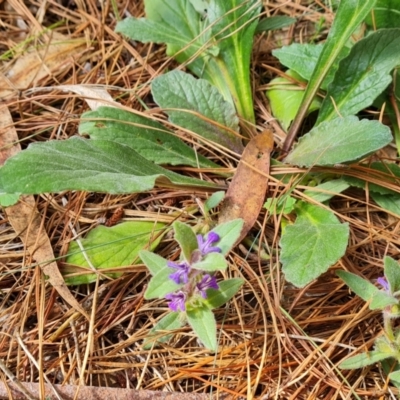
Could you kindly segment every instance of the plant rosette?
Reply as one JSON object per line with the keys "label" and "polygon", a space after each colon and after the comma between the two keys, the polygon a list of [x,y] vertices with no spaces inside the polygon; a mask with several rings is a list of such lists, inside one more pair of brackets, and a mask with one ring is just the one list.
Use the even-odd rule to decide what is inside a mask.
{"label": "plant rosette", "polygon": [[181,248],[181,258],[178,262],[165,259],[149,251],[141,251],[140,256],[152,275],[150,282],[144,296],[147,299],[162,298],[168,301],[169,312],[158,322],[150,332],[144,343],[144,348],[149,348],[159,343],[166,342],[171,338],[172,334],[165,335],[165,331],[176,329],[188,323],[196,333],[203,344],[212,351],[217,351],[218,347],[216,337],[216,322],[212,310],[223,305],[235,295],[243,284],[243,279],[237,278],[228,279],[218,282],[216,274],[227,269],[228,263],[225,257],[238,239],[243,225],[243,219],[237,219],[219,225],[205,235],[196,235],[190,226],[177,221],[173,225],[176,240]]}

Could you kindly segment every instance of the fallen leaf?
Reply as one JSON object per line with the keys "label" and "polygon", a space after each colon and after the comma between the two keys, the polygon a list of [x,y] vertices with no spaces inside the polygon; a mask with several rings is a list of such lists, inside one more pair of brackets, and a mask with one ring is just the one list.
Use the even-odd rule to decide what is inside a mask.
{"label": "fallen leaf", "polygon": [[265,130],[250,141],[244,151],[235,174],[231,182],[222,205],[219,217],[219,224],[235,219],[241,218],[245,221],[238,242],[241,241],[252,227],[257,219],[264,201],[268,185],[268,176],[270,168],[270,154],[273,148],[273,135],[271,131]]}
{"label": "fallen leaf", "polygon": [[71,91],[83,97],[89,106],[91,110],[96,110],[102,106],[117,107],[121,107],[121,105],[115,101],[113,99],[109,93],[105,89],[101,87],[96,87],[92,85],[61,85],[54,88],[56,88],[65,91]]}
{"label": "fallen leaf", "polygon": [[[12,206],[5,208],[5,212],[11,225],[24,244],[27,250],[31,256],[40,267],[44,274],[49,277],[49,281],[63,299],[73,307],[77,311],[84,315],[89,321],[89,317],[68,289],[60,272],[57,265],[50,241],[42,225],[42,219],[36,208],[35,200],[33,196],[22,196],[19,202]],[[21,150],[18,142],[18,138],[9,109],[4,105],[0,105],[0,130],[2,134],[0,137],[0,166],[4,163],[6,159],[17,153]]]}
{"label": "fallen leaf", "polygon": [[54,71],[59,71],[70,65],[74,62],[74,57],[79,56],[86,47],[86,43],[81,39],[76,39],[72,40],[65,36],[56,32],[52,32],[49,36],[42,35],[41,40],[50,37],[50,42],[46,44],[44,40],[39,44],[31,46],[25,54],[10,62],[3,66],[4,73],[0,73],[0,99],[14,95],[20,90],[24,90],[28,88],[37,86],[37,82]]}

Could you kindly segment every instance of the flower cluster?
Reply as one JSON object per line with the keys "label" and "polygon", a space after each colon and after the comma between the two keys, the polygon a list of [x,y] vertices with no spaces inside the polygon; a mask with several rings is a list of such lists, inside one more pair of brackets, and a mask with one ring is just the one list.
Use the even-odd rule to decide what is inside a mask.
{"label": "flower cluster", "polygon": [[216,252],[220,253],[222,249],[213,245],[221,239],[216,232],[209,232],[205,238],[201,235],[197,235],[198,249],[194,251],[191,257],[191,262],[183,261],[179,263],[168,261],[167,266],[176,271],[168,276],[173,281],[178,284],[185,284],[177,291],[166,295],[165,297],[169,302],[169,308],[173,311],[186,311],[186,304],[189,300],[193,300],[200,297],[204,299],[208,296],[206,290],[210,288],[215,289],[219,289],[217,282],[215,277],[201,270],[195,269],[192,264],[201,261],[203,257],[210,253]]}

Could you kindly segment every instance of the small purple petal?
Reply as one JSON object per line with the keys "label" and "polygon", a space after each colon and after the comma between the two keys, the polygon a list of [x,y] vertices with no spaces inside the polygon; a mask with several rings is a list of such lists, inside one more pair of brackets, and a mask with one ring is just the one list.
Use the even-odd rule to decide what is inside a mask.
{"label": "small purple petal", "polygon": [[186,262],[178,263],[176,263],[172,261],[168,261],[167,264],[168,267],[176,269],[177,271],[170,275],[169,274],[169,278],[173,280],[175,283],[179,284],[183,283],[187,284],[189,280],[190,266]]}
{"label": "small purple petal", "polygon": [[389,291],[390,289],[389,290],[389,285],[385,277],[380,277],[377,279],[377,283],[382,286],[385,291]]}
{"label": "small purple petal", "polygon": [[220,248],[216,246],[212,246],[212,244],[217,242],[220,240],[220,236],[216,233],[211,231],[206,236],[206,237],[205,241],[202,235],[197,235],[197,239],[200,252],[204,255],[208,254],[212,252],[216,252],[220,253],[221,249]]}
{"label": "small purple petal", "polygon": [[207,297],[206,290],[210,288],[215,289],[219,289],[219,286],[217,282],[215,277],[208,274],[206,274],[199,283],[196,284],[197,289],[199,290],[202,297],[205,298]]}
{"label": "small purple petal", "polygon": [[165,299],[169,300],[168,307],[173,311],[185,311],[186,294],[184,292],[180,291],[178,291],[180,292],[167,294],[165,297]]}

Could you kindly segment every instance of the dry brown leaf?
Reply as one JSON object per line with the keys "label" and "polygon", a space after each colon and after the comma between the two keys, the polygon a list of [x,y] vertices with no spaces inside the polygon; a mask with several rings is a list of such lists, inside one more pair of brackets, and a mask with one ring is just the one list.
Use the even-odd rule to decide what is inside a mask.
{"label": "dry brown leaf", "polygon": [[121,105],[115,101],[113,99],[109,93],[105,89],[101,87],[90,86],[86,85],[61,85],[55,88],[65,91],[71,91],[83,97],[91,109],[91,110],[95,110],[101,106],[116,107],[120,107]]}
{"label": "dry brown leaf", "polygon": [[231,182],[222,205],[219,217],[219,223],[226,222],[235,219],[240,218],[244,219],[244,225],[238,242],[242,240],[255,223],[257,219],[264,201],[268,185],[268,176],[270,168],[270,154],[273,148],[273,135],[270,130],[266,130],[251,140],[246,147],[243,153],[235,174]]}
{"label": "dry brown leaf", "polygon": [[[76,310],[89,319],[86,313],[68,289],[58,268],[51,245],[50,241],[42,225],[42,219],[36,208],[36,205],[33,196],[23,196],[16,205],[5,208],[6,214],[10,223],[17,234],[23,242],[27,250],[36,263],[39,264],[43,273],[49,277],[49,281],[58,292],[62,298]],[[0,105],[0,146],[0,165],[4,164],[5,160],[20,151],[20,147],[18,143],[18,137],[14,127],[11,115],[8,109],[5,105]]]}
{"label": "dry brown leaf", "polygon": [[22,56],[18,57],[16,61],[11,61],[3,67],[3,72],[0,72],[0,99],[14,95],[16,91],[25,89],[36,86],[38,81],[53,72],[64,68],[74,62],[74,58],[80,55],[86,46],[85,42],[81,39],[70,39],[56,32],[52,32],[50,36],[51,38],[50,43],[31,46],[29,50]]}

